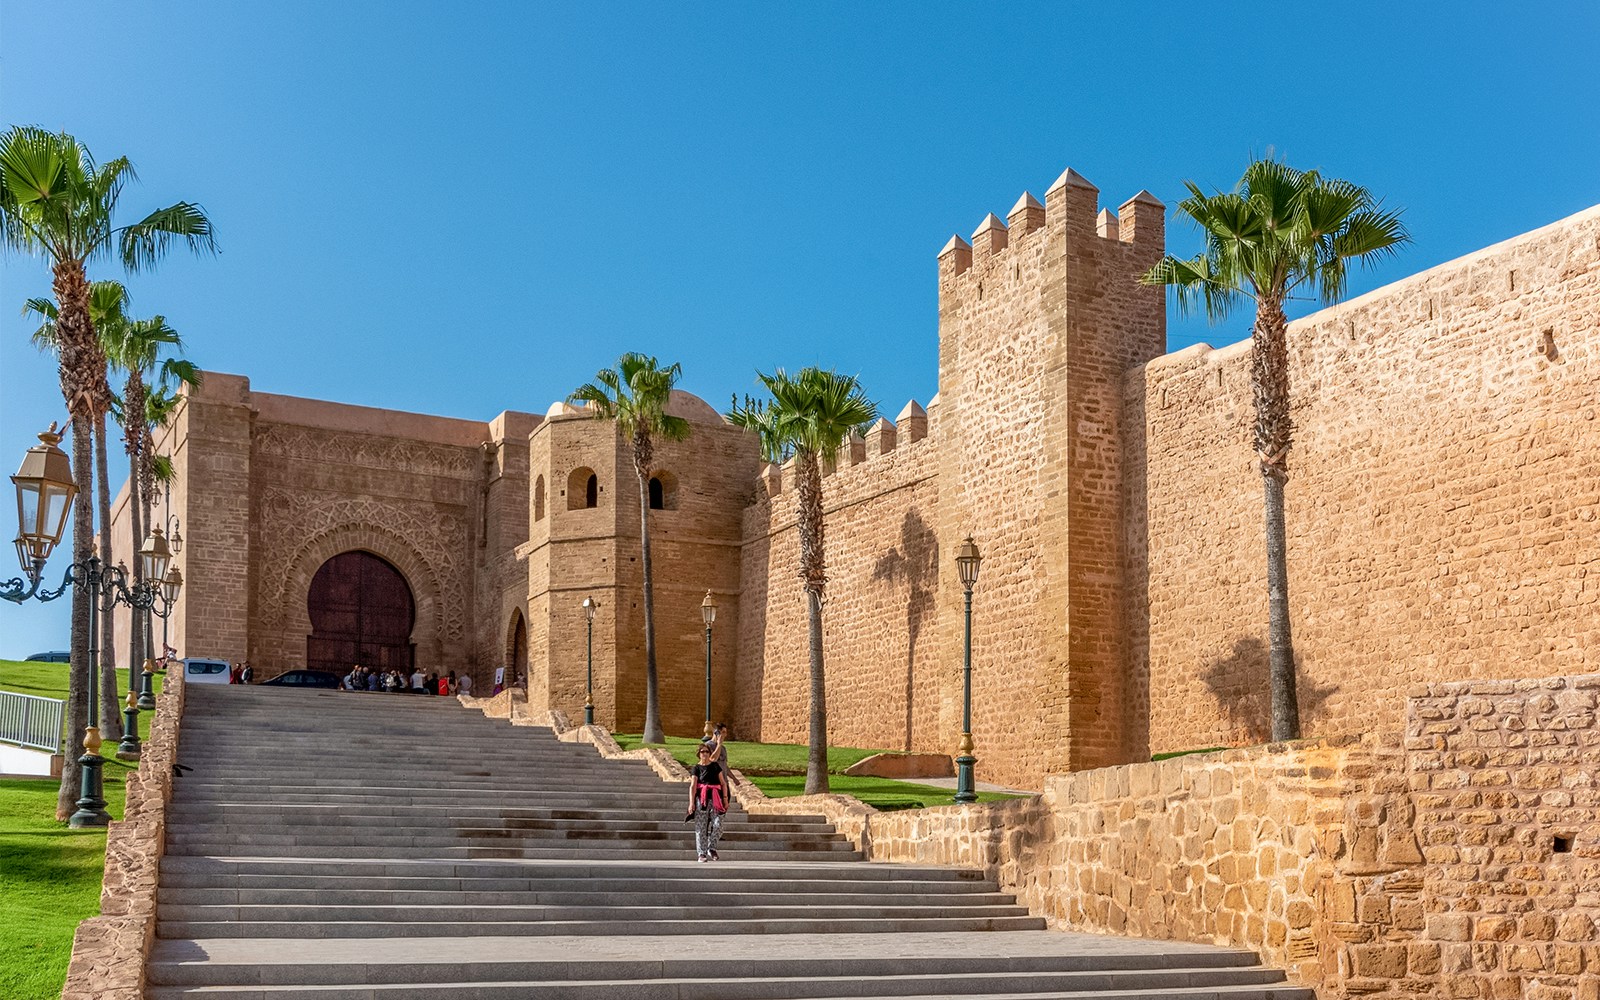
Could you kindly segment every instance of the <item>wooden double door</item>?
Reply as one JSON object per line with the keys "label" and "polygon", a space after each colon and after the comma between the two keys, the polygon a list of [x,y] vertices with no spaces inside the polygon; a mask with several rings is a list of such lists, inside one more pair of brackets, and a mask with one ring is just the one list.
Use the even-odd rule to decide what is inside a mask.
{"label": "wooden double door", "polygon": [[403,575],[388,562],[366,551],[349,551],[327,560],[314,576],[307,601],[313,630],[307,641],[307,668],[346,674],[355,664],[383,671],[398,669],[409,675],[415,664],[415,649],[410,637],[415,623],[415,607],[411,590]]}

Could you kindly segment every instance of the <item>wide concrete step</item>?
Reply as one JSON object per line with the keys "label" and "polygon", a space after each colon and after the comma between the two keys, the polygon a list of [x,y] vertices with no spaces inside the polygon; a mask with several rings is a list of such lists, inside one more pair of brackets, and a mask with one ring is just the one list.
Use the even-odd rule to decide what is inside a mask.
{"label": "wide concrete step", "polygon": [[[300,845],[278,847],[259,845],[251,849],[252,856],[288,860],[303,860],[308,853],[325,860],[355,860],[398,861],[422,856],[445,861],[484,861],[489,860],[534,861],[564,860],[573,856],[574,847],[467,846],[451,847],[389,846],[377,848],[358,845],[332,845],[308,848]],[[723,862],[752,860],[769,865],[826,860],[862,861],[860,852],[839,850],[820,851],[803,849],[754,851],[732,848],[720,851]],[[580,851],[587,857],[599,860],[693,860],[694,848],[692,840],[677,844],[623,846],[609,849],[602,844]],[[239,851],[227,845],[198,845],[170,848],[167,855],[175,859],[193,858],[210,859],[239,855]]]}
{"label": "wide concrete step", "polygon": [[1176,970],[1136,974],[1071,973],[1036,975],[1014,973],[856,978],[763,978],[622,980],[605,982],[577,981],[436,982],[425,985],[395,984],[356,984],[340,986],[220,986],[156,987],[146,994],[147,1000],[176,1000],[180,998],[225,997],[229,1000],[558,1000],[607,1000],[777,1000],[947,1000],[958,997],[995,1000],[1314,1000],[1314,993],[1243,972],[1198,974]]}
{"label": "wide concrete step", "polygon": [[[286,834],[299,835],[312,830],[379,837],[404,835],[449,834],[566,838],[589,836],[617,836],[637,834],[645,838],[693,831],[680,805],[665,820],[621,816],[583,820],[516,818],[428,816],[346,817],[334,819],[286,815],[253,823],[232,815],[220,820],[184,823],[183,829],[186,834],[208,833],[224,837],[236,835]],[[825,826],[798,824],[767,824],[743,814],[730,813],[723,817],[723,837],[788,837],[840,839]]]}
{"label": "wide concrete step", "polygon": [[[580,850],[598,841],[643,844],[678,841],[694,837],[691,825],[681,822],[652,827],[641,824],[589,824],[557,829],[534,828],[418,826],[390,825],[371,828],[355,827],[345,828],[313,823],[264,827],[224,824],[193,825],[174,830],[167,835],[168,844],[205,842],[236,845],[235,854],[249,854],[245,849],[255,845],[368,843],[374,846],[408,844],[413,846],[433,841],[445,846],[463,841],[528,844],[582,842]],[[774,833],[741,825],[724,831],[723,840],[755,847],[761,844],[792,844],[849,846],[841,837],[825,832]]]}
{"label": "wide concrete step", "polygon": [[500,773],[442,775],[432,772],[402,773],[391,770],[379,771],[368,770],[355,778],[325,773],[325,769],[301,768],[227,771],[199,766],[183,774],[182,783],[191,788],[242,786],[258,790],[275,792],[323,788],[400,789],[417,791],[493,789],[507,794],[523,792],[565,792],[582,794],[590,788],[601,798],[630,794],[662,794],[673,792],[686,799],[688,782],[668,784],[652,775],[641,775],[631,778],[610,775],[599,768],[572,773],[573,780],[556,788],[536,773],[521,769],[507,769]]}
{"label": "wide concrete step", "polygon": [[192,906],[322,905],[336,901],[340,905],[400,907],[445,906],[467,904],[486,906],[608,906],[763,907],[800,905],[870,907],[879,905],[954,908],[968,906],[1014,906],[1014,898],[1007,893],[901,892],[889,896],[881,892],[799,892],[788,886],[765,891],[729,890],[718,887],[681,887],[671,892],[643,891],[627,887],[606,890],[591,887],[564,890],[486,889],[387,889],[355,886],[335,889],[325,886],[310,888],[177,888],[163,881],[160,897],[162,908]]}
{"label": "wide concrete step", "polygon": [[924,865],[860,865],[829,858],[798,866],[751,863],[705,867],[691,861],[633,861],[584,859],[569,852],[560,859],[530,862],[403,860],[361,861],[308,858],[163,858],[160,874],[189,874],[225,878],[268,877],[331,877],[497,879],[595,879],[646,882],[680,879],[705,879],[708,873],[719,879],[797,880],[809,883],[953,882],[992,887],[996,883],[977,870]]}
{"label": "wide concrete step", "polygon": [[[1032,975],[1097,971],[1114,972],[1180,971],[1193,972],[1255,968],[1255,957],[1247,952],[1216,948],[1176,953],[1149,950],[1133,953],[1024,955],[896,955],[874,946],[870,955],[817,954],[803,959],[720,952],[693,958],[671,952],[654,958],[592,957],[568,952],[559,958],[510,958],[464,961],[457,955],[446,955],[434,961],[389,960],[382,952],[371,962],[252,963],[254,981],[264,985],[367,983],[390,984],[438,981],[443,979],[522,982],[645,979],[654,975],[671,980],[694,977],[725,979],[744,971],[770,978],[988,975],[1012,972]],[[242,965],[228,960],[197,962],[196,949],[179,942],[158,941],[152,956],[152,981],[161,984],[209,985],[229,982]],[[212,949],[225,951],[236,942],[223,942]]]}
{"label": "wide concrete step", "polygon": [[719,918],[492,921],[369,921],[336,920],[327,922],[296,920],[282,922],[192,921],[162,919],[158,925],[158,936],[169,938],[377,938],[386,937],[603,935],[718,935],[898,933],[960,931],[964,932],[1044,929],[1044,919],[1025,915],[968,917],[944,915],[926,917],[856,916],[835,918],[793,917],[744,920]]}
{"label": "wide concrete step", "polygon": [[200,785],[186,785],[183,802],[196,805],[226,802],[269,803],[282,800],[291,804],[348,803],[442,804],[546,806],[622,808],[634,803],[636,813],[644,808],[656,808],[669,801],[687,805],[686,786],[678,785],[672,792],[590,795],[568,790],[508,790],[497,788],[410,789],[403,787],[369,787],[341,789],[335,787],[280,789],[236,784]]}
{"label": "wide concrete step", "polygon": [[[815,868],[819,877],[827,874],[826,864],[776,869],[750,861],[703,866],[683,862],[675,871],[661,865],[659,876],[646,880],[622,877],[550,874],[527,876],[439,876],[364,874],[271,874],[181,870],[205,859],[175,859],[159,876],[165,902],[168,892],[210,889],[232,894],[255,890],[324,891],[328,890],[454,892],[477,898],[478,894],[508,892],[529,895],[548,893],[628,893],[639,898],[680,898],[699,893],[779,894],[788,896],[854,893],[880,899],[883,892],[945,897],[992,894],[1000,892],[993,881],[960,881],[933,878],[884,880],[806,877],[805,873]],[[316,865],[318,869],[333,867],[337,862]]]}
{"label": "wide concrete step", "polygon": [[243,923],[320,922],[348,921],[408,923],[521,922],[731,920],[781,920],[973,918],[1027,916],[1027,909],[1009,901],[1002,903],[968,902],[958,906],[920,904],[889,897],[863,905],[829,906],[810,899],[773,904],[757,904],[737,897],[719,906],[651,905],[624,900],[606,904],[597,899],[570,905],[515,903],[492,904],[458,897],[448,904],[358,904],[338,896],[310,904],[163,904],[158,907],[160,919],[178,922],[234,921]]}
{"label": "wide concrete step", "polygon": [[[168,807],[168,823],[203,824],[225,821],[233,825],[259,826],[275,823],[314,823],[345,826],[425,825],[436,821],[458,821],[472,826],[499,824],[517,828],[560,828],[569,825],[617,822],[664,823],[670,826],[674,820],[641,820],[637,808],[581,809],[554,807],[509,809],[493,805],[451,806],[418,805],[377,807],[356,813],[334,804],[254,803],[196,803]],[[749,814],[733,808],[723,818],[724,831],[740,825],[775,832],[832,832],[823,816],[792,814]]]}

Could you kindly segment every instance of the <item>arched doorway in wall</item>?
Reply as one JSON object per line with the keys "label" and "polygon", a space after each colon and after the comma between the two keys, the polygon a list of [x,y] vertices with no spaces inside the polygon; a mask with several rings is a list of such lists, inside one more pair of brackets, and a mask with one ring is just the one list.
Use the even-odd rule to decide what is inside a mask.
{"label": "arched doorway in wall", "polygon": [[528,669],[528,641],[526,621],[520,608],[514,610],[508,637],[506,685],[513,686],[519,678],[526,678]]}
{"label": "arched doorway in wall", "polygon": [[307,641],[307,667],[344,674],[357,664],[381,670],[399,669],[409,674],[414,664],[414,647],[411,638],[416,617],[412,590],[403,575],[391,564],[368,551],[346,551],[327,560],[313,576],[307,600],[312,629]]}

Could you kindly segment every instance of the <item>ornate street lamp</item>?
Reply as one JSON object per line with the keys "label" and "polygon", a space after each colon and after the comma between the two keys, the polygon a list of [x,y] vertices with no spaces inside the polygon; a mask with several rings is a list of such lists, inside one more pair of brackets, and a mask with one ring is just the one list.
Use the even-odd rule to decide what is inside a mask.
{"label": "ornate street lamp", "polygon": [[964,590],[965,604],[964,652],[963,659],[963,731],[957,759],[957,790],[954,800],[959,803],[971,803],[977,800],[974,776],[974,766],[977,761],[973,755],[974,745],[971,733],[971,657],[972,596],[982,558],[970,534],[958,551],[956,557],[959,578]]}
{"label": "ornate street lamp", "polygon": [[[156,706],[155,694],[153,688],[154,662],[147,656],[141,674],[137,705],[142,710],[153,710]],[[172,565],[161,582],[160,587],[164,600],[168,607],[174,605],[183,585],[182,573],[176,565]],[[168,615],[161,615],[163,626],[162,661],[165,662],[168,639]],[[174,551],[181,547],[181,538],[175,534],[172,541]]]}
{"label": "ornate street lamp", "polygon": [[587,623],[585,725],[593,725],[594,720],[592,653],[593,622],[599,605],[592,597],[586,597],[582,603]]}
{"label": "ornate street lamp", "polygon": [[718,607],[709,588],[701,606],[701,611],[705,628],[705,737],[710,738],[713,734],[713,725],[711,717],[712,653],[712,629]]}
{"label": "ornate street lamp", "polygon": [[49,429],[38,436],[41,443],[28,450],[17,474],[11,477],[17,494],[19,532],[15,542],[19,562],[32,587],[25,594],[20,587],[0,589],[0,596],[19,603],[35,593],[45,563],[62,536],[78,488],[73,477],[68,456],[58,446],[62,436],[56,432],[57,424],[52,422]]}
{"label": "ornate street lamp", "polygon": [[[33,598],[46,603],[57,599],[73,584],[89,591],[87,718],[83,740],[81,795],[68,824],[74,828],[107,825],[110,821],[103,792],[98,696],[98,634],[99,596],[110,594],[114,603],[125,603],[137,612],[153,609],[159,601],[161,609],[155,613],[164,617],[172,607],[154,581],[128,588],[125,567],[105,568],[96,555],[69,566],[59,588],[42,591],[39,586],[46,560],[59,542],[77,489],[66,454],[56,447],[62,437],[52,428],[40,436],[41,444],[29,450],[13,482],[17,492],[19,531],[15,544],[26,578],[0,582],[0,598],[19,604]],[[141,548],[140,557],[158,558],[165,548],[164,541],[151,537]]]}

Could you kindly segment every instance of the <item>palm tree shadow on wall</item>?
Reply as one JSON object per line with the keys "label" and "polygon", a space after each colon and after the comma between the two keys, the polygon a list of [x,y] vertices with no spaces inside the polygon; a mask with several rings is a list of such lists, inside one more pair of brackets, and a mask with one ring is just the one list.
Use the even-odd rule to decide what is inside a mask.
{"label": "palm tree shadow on wall", "polygon": [[904,701],[905,707],[904,749],[911,750],[914,718],[914,667],[918,639],[923,623],[933,611],[938,577],[938,547],[935,532],[914,508],[905,514],[901,523],[899,543],[879,556],[874,567],[872,580],[893,585],[904,583],[907,589],[905,615],[908,640],[905,673]]}
{"label": "palm tree shadow on wall", "polygon": [[[1270,735],[1270,657],[1267,645],[1258,638],[1243,638],[1235,641],[1232,655],[1212,661],[1201,676],[1214,699],[1236,729],[1245,732],[1251,744],[1268,742]],[[1296,671],[1299,676],[1298,704],[1307,719],[1317,719],[1326,700],[1340,689],[1338,685],[1320,686],[1309,680],[1301,671],[1297,656]]]}

